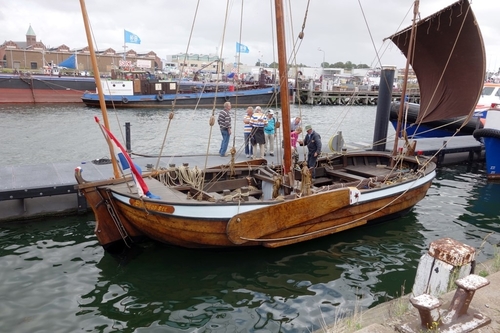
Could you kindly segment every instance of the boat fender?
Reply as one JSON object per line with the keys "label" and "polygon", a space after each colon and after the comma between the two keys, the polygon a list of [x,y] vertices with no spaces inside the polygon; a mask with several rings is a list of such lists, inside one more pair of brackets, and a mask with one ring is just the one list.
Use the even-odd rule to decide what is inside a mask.
{"label": "boat fender", "polygon": [[500,130],[491,128],[483,128],[481,129],[476,129],[473,133],[473,137],[477,140],[479,140],[481,138],[493,138],[500,139]]}
{"label": "boat fender", "polygon": [[122,103],[125,104],[129,103],[128,102],[128,99],[125,97],[122,98]]}
{"label": "boat fender", "polygon": [[159,92],[156,96],[157,101],[163,101],[164,98],[162,94],[160,93]]}

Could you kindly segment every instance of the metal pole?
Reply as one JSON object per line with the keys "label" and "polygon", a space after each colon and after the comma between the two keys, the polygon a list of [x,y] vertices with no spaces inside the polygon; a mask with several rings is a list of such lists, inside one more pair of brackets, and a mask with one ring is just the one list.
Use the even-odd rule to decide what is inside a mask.
{"label": "metal pole", "polygon": [[126,144],[126,148],[128,153],[131,153],[131,137],[130,126],[130,122],[126,122],[125,124],[125,128]]}
{"label": "metal pole", "polygon": [[382,68],[379,86],[379,91],[375,123],[373,142],[373,151],[386,151],[386,146],[391,101],[392,99],[392,90],[396,67],[392,66],[388,66]]}
{"label": "metal pole", "polygon": [[323,53],[323,61],[321,65],[322,68],[324,68],[325,64],[324,66],[325,60],[325,54],[326,52],[322,49],[319,47],[318,46],[318,51],[324,52]]}

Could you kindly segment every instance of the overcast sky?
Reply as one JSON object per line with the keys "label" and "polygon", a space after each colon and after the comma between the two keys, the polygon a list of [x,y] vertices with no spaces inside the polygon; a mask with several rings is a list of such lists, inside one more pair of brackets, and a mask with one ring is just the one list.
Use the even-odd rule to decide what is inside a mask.
{"label": "overcast sky", "polygon": [[[253,65],[260,58],[264,62],[271,63],[277,58],[273,50],[273,36],[271,19],[274,8],[270,0],[244,0],[244,9],[241,11],[241,0],[226,1],[222,0],[201,0],[191,38],[191,33],[198,0],[153,0],[129,1],[87,0],[86,4],[98,50],[112,48],[119,52],[123,51],[124,30],[128,30],[141,38],[141,45],[127,44],[129,48],[141,53],[155,52],[164,60],[167,55],[182,53],[218,54],[232,62],[235,58],[235,45],[238,40],[250,49],[248,54],[241,54],[241,63]],[[382,57],[381,64],[404,67],[405,59],[395,46],[382,39],[411,24],[413,0],[311,0],[304,31],[305,36],[297,52],[296,62],[311,66],[319,66],[323,60],[330,63],[351,61],[356,64],[363,63],[373,67],[378,66],[375,49],[388,46]],[[30,23],[38,39],[51,48],[64,44],[73,49],[87,46],[79,0],[17,0],[3,2],[0,14],[0,43],[10,40],[23,42]],[[500,35],[499,30],[500,0],[473,0],[472,6],[483,35],[486,51],[488,70],[500,68]],[[287,27],[287,52],[291,53],[293,36],[297,36],[304,22],[307,0],[284,1],[292,3],[292,24]],[[420,0],[420,11],[422,19],[454,2],[449,0]],[[226,12],[227,20],[225,34],[224,27]]]}

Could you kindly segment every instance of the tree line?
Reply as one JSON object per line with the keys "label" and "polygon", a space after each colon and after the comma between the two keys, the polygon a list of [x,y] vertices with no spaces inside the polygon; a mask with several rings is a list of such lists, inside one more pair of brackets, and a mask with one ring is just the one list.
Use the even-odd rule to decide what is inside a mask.
{"label": "tree line", "polygon": [[[350,61],[346,61],[346,62],[339,61],[333,64],[331,64],[325,61],[326,62],[321,63],[321,67],[324,68],[342,68],[348,70],[359,68],[369,68],[371,67],[366,64],[355,64]],[[278,62],[274,62],[270,63],[267,67],[266,64],[257,61],[257,63],[255,63],[255,66],[262,66],[270,68],[278,68]],[[298,67],[309,67],[309,66],[302,64],[297,64],[296,66]],[[288,64],[288,67],[296,67],[293,65]]]}

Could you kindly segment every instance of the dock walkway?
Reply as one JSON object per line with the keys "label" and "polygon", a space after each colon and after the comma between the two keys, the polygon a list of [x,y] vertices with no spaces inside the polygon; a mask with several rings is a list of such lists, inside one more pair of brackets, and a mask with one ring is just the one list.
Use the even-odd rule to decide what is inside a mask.
{"label": "dock walkway", "polygon": [[[298,89],[294,93],[293,101],[296,103],[312,105],[377,105],[379,96],[379,91],[359,90],[360,91],[348,90],[334,90],[336,91],[322,90]],[[410,92],[407,96],[408,101],[412,103],[420,103],[420,96],[419,92]],[[401,101],[401,93],[393,92],[392,97],[394,101]]]}

